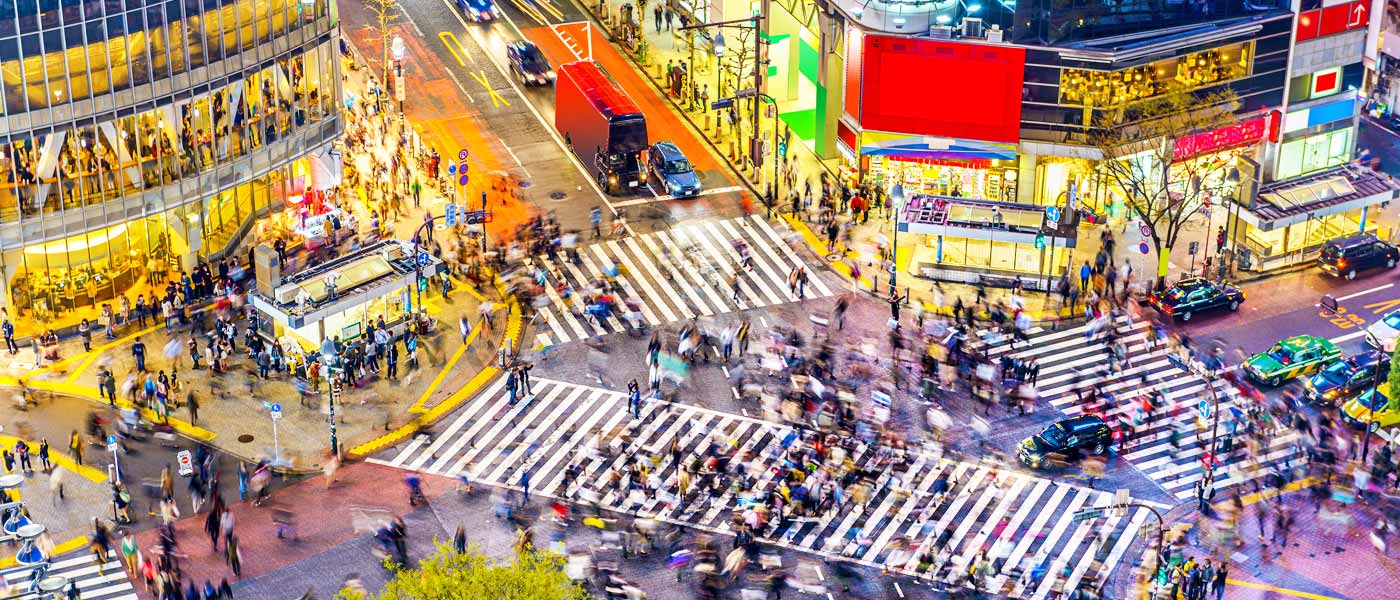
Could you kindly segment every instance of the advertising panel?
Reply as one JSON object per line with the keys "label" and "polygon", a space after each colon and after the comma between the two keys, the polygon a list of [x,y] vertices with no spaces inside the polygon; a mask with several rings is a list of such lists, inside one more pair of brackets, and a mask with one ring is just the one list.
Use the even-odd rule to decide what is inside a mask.
{"label": "advertising panel", "polygon": [[963,139],[1014,143],[1019,140],[1020,119],[1025,50],[1020,48],[972,43],[866,35],[863,44],[859,119],[862,129]]}

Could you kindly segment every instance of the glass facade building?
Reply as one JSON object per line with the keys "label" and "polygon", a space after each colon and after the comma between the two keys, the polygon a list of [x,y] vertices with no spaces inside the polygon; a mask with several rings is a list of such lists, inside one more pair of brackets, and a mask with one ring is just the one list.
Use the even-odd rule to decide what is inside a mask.
{"label": "glass facade building", "polygon": [[19,329],[69,325],[78,318],[94,316],[98,306],[156,288],[203,260],[224,256],[235,248],[256,217],[296,201],[308,190],[338,183],[338,162],[327,150],[342,131],[338,17],[332,0],[0,0],[0,231],[0,299]]}

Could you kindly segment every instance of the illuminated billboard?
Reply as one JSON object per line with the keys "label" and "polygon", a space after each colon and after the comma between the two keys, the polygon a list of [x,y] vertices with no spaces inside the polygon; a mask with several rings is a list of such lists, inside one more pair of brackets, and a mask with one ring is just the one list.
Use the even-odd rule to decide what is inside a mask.
{"label": "illuminated billboard", "polygon": [[859,59],[861,75],[859,121],[863,129],[909,134],[1012,143],[1019,141],[1021,105],[1025,58],[1025,49],[998,45],[865,35]]}

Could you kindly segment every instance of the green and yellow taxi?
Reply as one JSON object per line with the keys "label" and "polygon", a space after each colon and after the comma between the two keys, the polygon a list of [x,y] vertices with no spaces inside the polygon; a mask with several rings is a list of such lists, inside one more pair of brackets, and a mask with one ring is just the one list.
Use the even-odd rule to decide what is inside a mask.
{"label": "green and yellow taxi", "polygon": [[1348,425],[1358,429],[1366,428],[1369,423],[1369,430],[1373,432],[1383,428],[1389,428],[1400,424],[1400,407],[1392,407],[1388,399],[1389,387],[1387,383],[1382,383],[1378,388],[1367,391],[1356,398],[1343,404],[1341,408],[1341,419]]}
{"label": "green and yellow taxi", "polygon": [[1244,366],[1247,376],[1257,382],[1271,386],[1276,386],[1295,377],[1310,375],[1341,359],[1342,353],[1334,344],[1327,339],[1308,335],[1298,335],[1277,342],[1269,350],[1255,355],[1247,360]]}

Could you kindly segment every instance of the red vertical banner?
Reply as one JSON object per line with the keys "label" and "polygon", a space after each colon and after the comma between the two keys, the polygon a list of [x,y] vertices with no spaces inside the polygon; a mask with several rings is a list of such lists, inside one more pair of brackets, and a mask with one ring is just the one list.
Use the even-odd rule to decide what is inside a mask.
{"label": "red vertical banner", "polygon": [[861,30],[848,24],[846,28],[846,37],[844,67],[844,112],[852,117],[856,122],[860,122],[861,110],[861,102],[862,63],[864,43],[864,35]]}

